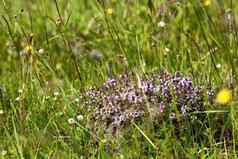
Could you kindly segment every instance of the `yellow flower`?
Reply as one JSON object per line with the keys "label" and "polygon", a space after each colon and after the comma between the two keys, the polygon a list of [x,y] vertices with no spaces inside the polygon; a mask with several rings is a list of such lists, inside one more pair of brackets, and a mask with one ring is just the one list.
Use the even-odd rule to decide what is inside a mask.
{"label": "yellow flower", "polygon": [[29,44],[28,43],[22,51],[20,51],[20,56],[31,56],[33,52],[33,46]]}
{"label": "yellow flower", "polygon": [[111,16],[113,13],[113,9],[112,8],[108,8],[106,11],[107,15]]}
{"label": "yellow flower", "polygon": [[211,0],[203,0],[203,4],[204,6],[208,6],[211,5]]}
{"label": "yellow flower", "polygon": [[32,54],[33,50],[33,45],[32,47],[33,43],[33,39],[34,35],[32,32],[29,37],[28,42],[25,48],[24,47],[24,51],[28,54]]}
{"label": "yellow flower", "polygon": [[28,45],[25,47],[25,51],[29,54],[31,54],[33,50],[33,49],[32,45]]}
{"label": "yellow flower", "polygon": [[219,91],[216,97],[216,103],[221,104],[225,104],[229,103],[232,99],[232,94],[231,90],[227,89],[228,88],[223,88],[223,89]]}

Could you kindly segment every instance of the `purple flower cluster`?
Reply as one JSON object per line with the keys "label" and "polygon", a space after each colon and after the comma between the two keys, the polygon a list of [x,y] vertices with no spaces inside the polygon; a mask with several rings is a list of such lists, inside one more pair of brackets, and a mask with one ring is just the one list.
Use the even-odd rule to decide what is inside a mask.
{"label": "purple flower cluster", "polygon": [[[163,99],[162,100],[163,103],[168,106],[176,105],[176,109],[183,115],[185,116],[186,114],[190,112],[199,111],[203,110],[203,99],[202,90],[200,87],[196,87],[193,85],[192,78],[190,77],[185,77],[179,72],[177,72],[173,75],[167,72],[163,72],[156,78],[160,80],[159,81],[158,87],[159,93]],[[170,109],[173,111],[175,110]]]}
{"label": "purple flower cluster", "polygon": [[[132,74],[124,74],[114,79],[110,79],[104,83],[101,87],[88,90],[86,94],[86,98],[84,103],[85,107],[93,111],[93,118],[94,122],[97,122],[106,127],[116,127],[122,126],[134,120],[150,114],[151,111],[158,111],[155,113],[164,116],[167,114],[168,117],[175,118],[178,113],[185,117],[185,116],[191,112],[203,110],[203,97],[201,93],[201,88],[193,86],[192,78],[188,77],[184,77],[181,73],[177,72],[174,75],[164,71],[165,72],[145,76],[138,79]],[[147,109],[149,105],[150,110]]]}
{"label": "purple flower cluster", "polygon": [[89,98],[85,103],[87,107],[95,109],[93,116],[93,120],[100,122],[106,126],[106,127],[110,126],[117,127],[137,118],[138,118],[144,115],[144,110],[143,105],[145,105],[145,99],[142,94],[141,90],[137,88],[136,84],[129,78],[128,73],[120,76],[116,79],[110,79],[103,84],[100,88],[96,89],[91,89],[86,93]]}

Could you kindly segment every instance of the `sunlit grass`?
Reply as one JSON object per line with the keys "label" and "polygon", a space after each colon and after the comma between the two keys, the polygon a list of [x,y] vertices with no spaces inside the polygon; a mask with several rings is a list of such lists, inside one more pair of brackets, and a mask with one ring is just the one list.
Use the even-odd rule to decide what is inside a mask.
{"label": "sunlit grass", "polygon": [[[238,6],[235,1],[201,0],[176,1],[144,0],[115,0],[111,1],[97,0],[62,1],[56,0],[51,1],[43,0],[35,1],[13,0],[2,0],[0,4],[0,78],[0,158],[237,158],[237,138],[237,90],[236,86],[238,57],[237,50],[237,16]],[[168,117],[160,118],[156,121],[149,115],[139,120],[133,121],[122,128],[116,134],[106,133],[102,126],[91,128],[94,110],[89,111],[82,106],[87,91],[92,87],[98,88],[106,81],[124,73],[132,73],[135,80],[163,71],[174,73],[178,71],[191,78],[195,85],[201,86],[205,110],[193,112],[197,118],[180,118],[180,111],[175,111],[176,120],[172,120]],[[173,100],[173,109],[177,108]],[[227,88],[221,90],[217,88]]]}

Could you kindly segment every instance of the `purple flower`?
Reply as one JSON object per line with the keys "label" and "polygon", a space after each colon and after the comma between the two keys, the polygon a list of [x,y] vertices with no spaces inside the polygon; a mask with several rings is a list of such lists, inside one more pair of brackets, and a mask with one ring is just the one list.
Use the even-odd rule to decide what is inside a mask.
{"label": "purple flower", "polygon": [[106,80],[106,84],[108,84],[110,86],[116,86],[117,81],[115,79],[111,79],[107,81]]}
{"label": "purple flower", "polygon": [[125,125],[136,119],[142,118],[146,114],[147,110],[147,105],[149,105],[151,109],[157,110],[159,114],[164,114],[169,112],[165,110],[169,110],[173,113],[168,114],[169,118],[176,119],[176,114],[173,112],[179,111],[182,117],[187,117],[187,114],[194,111],[203,110],[203,97],[201,93],[201,88],[193,86],[192,78],[183,76],[181,73],[177,72],[174,75],[167,72],[161,72],[163,73],[148,75],[146,78],[142,77],[140,82],[138,82],[142,84],[138,86],[137,82],[132,74],[127,73],[119,76],[113,79],[108,80],[100,87],[91,89],[85,93],[86,96],[84,104],[92,112],[95,123],[100,123],[100,125],[107,128],[111,126],[116,127],[124,126]]}

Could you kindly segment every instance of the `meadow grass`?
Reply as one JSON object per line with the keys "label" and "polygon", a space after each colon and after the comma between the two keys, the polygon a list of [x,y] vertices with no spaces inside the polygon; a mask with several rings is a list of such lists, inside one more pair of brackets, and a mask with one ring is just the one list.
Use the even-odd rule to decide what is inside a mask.
{"label": "meadow grass", "polygon": [[[236,88],[238,59],[237,46],[237,16],[238,6],[236,1],[228,0],[212,0],[208,2],[196,0],[80,0],[41,0],[35,1],[13,0],[1,0],[0,5],[0,102],[0,158],[36,158],[119,158],[210,158],[237,158],[237,128],[238,128]],[[149,118],[132,122],[122,129],[118,135],[98,133],[89,128],[88,124],[92,114],[82,108],[82,100],[87,90],[93,86],[97,87],[107,80],[125,72],[132,72],[139,77],[151,72],[161,71],[166,70],[172,73],[179,71],[188,76],[192,76],[194,84],[215,90],[215,94],[222,88],[227,88],[232,91],[232,101],[222,106],[216,102],[210,103],[206,97],[204,103],[206,110],[202,112],[196,112],[203,115],[203,119],[199,120],[192,124],[189,119],[175,125],[167,118],[155,126]],[[98,129],[102,129],[99,124]],[[230,134],[226,134],[228,129]]]}

